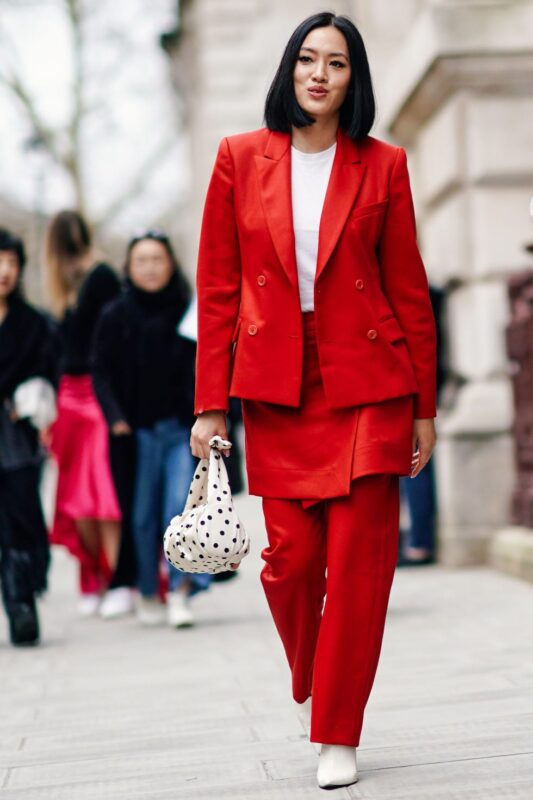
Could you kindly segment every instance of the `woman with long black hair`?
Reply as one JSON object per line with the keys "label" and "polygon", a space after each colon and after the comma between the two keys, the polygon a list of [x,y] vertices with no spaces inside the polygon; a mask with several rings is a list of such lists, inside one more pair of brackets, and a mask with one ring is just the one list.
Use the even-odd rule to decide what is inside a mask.
{"label": "woman with long black hair", "polygon": [[242,398],[249,491],[262,497],[269,546],[264,550],[263,586],[291,668],[294,699],[301,704],[312,696],[311,741],[322,743],[317,782],[327,788],[357,781],[356,758],[365,709],[377,667],[398,546],[399,475],[417,475],[428,460],[435,443],[435,331],[425,271],[418,250],[405,151],[368,135],[374,122],[374,99],[368,61],[362,37],[350,19],[327,12],[308,17],[292,34],[267,97],[264,128],[222,140],[205,202],[197,275],[199,326],[195,414],[190,445],[195,456],[208,457],[210,437],[225,436],[229,395]]}

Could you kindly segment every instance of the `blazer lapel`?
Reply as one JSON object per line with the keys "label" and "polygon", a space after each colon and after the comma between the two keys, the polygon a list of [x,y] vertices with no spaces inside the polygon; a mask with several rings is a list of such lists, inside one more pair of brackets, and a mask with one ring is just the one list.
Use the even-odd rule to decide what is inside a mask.
{"label": "blazer lapel", "polygon": [[269,230],[277,255],[291,282],[297,286],[298,282],[296,263],[292,208],[291,179],[290,134],[275,132],[270,132],[264,155],[255,157],[259,179],[261,196],[263,208]]}
{"label": "blazer lapel", "polygon": [[344,227],[347,217],[353,206],[360,188],[366,167],[360,163],[359,153],[357,144],[352,140],[339,128],[337,138],[337,147],[324,203],[320,224],[316,275],[315,282],[319,278],[333,251]]}
{"label": "blazer lapel", "polygon": [[[263,209],[269,230],[277,255],[291,282],[298,287],[292,208],[290,134],[270,131],[264,155],[255,157],[259,180]],[[337,136],[337,147],[320,222],[316,277],[316,281],[325,267],[341,234],[348,215],[354,204],[361,185],[366,167],[361,164],[357,144],[339,128]]]}

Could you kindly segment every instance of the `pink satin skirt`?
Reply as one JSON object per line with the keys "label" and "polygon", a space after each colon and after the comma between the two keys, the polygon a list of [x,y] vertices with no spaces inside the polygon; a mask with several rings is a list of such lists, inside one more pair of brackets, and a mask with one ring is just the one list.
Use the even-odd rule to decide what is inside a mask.
{"label": "pink satin skirt", "polygon": [[[67,375],[61,379],[58,396],[58,417],[52,429],[51,451],[58,465],[58,480],[55,517],[51,535],[51,543],[63,545],[84,564],[90,568],[75,525],[76,520],[89,519],[119,521],[121,516],[110,467],[108,428],[93,390],[90,375],[73,376]],[[82,586],[83,591],[93,591],[96,587]]]}

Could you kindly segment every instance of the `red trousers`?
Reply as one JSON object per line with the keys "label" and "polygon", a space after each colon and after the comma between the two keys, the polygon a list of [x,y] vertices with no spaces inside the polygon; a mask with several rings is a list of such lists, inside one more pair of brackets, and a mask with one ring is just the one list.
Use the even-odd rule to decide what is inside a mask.
{"label": "red trousers", "polygon": [[397,558],[399,515],[399,476],[379,474],[362,477],[352,482],[350,495],[325,500],[305,509],[299,500],[263,498],[263,508],[269,544],[261,554],[266,563],[261,574],[261,581],[292,672],[293,697],[301,704],[312,694],[311,741],[352,746],[359,745],[365,707],[372,687],[379,659],[389,596]]}

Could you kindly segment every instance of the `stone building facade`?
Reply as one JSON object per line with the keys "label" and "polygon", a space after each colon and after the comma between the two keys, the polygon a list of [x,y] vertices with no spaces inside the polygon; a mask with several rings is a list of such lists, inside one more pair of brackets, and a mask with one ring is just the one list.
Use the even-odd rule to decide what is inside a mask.
{"label": "stone building facade", "polygon": [[533,225],[528,209],[533,189],[533,0],[338,0],[330,4],[306,0],[181,0],[177,44],[172,51],[173,71],[190,133],[193,181],[187,220],[187,263],[194,264],[203,199],[220,137],[261,126],[265,94],[290,31],[304,16],[326,7],[351,15],[360,28],[368,48],[378,101],[378,119],[373,134],[406,147],[414,191],[420,243],[430,279],[448,290],[446,330],[450,365],[457,387],[449,407],[440,415],[437,463],[439,507],[439,559],[449,566],[482,562],[491,557],[501,565],[510,562],[520,532],[506,530],[514,476],[512,436],[512,400],[503,331],[508,318],[507,276],[533,264],[523,245],[532,239]]}

